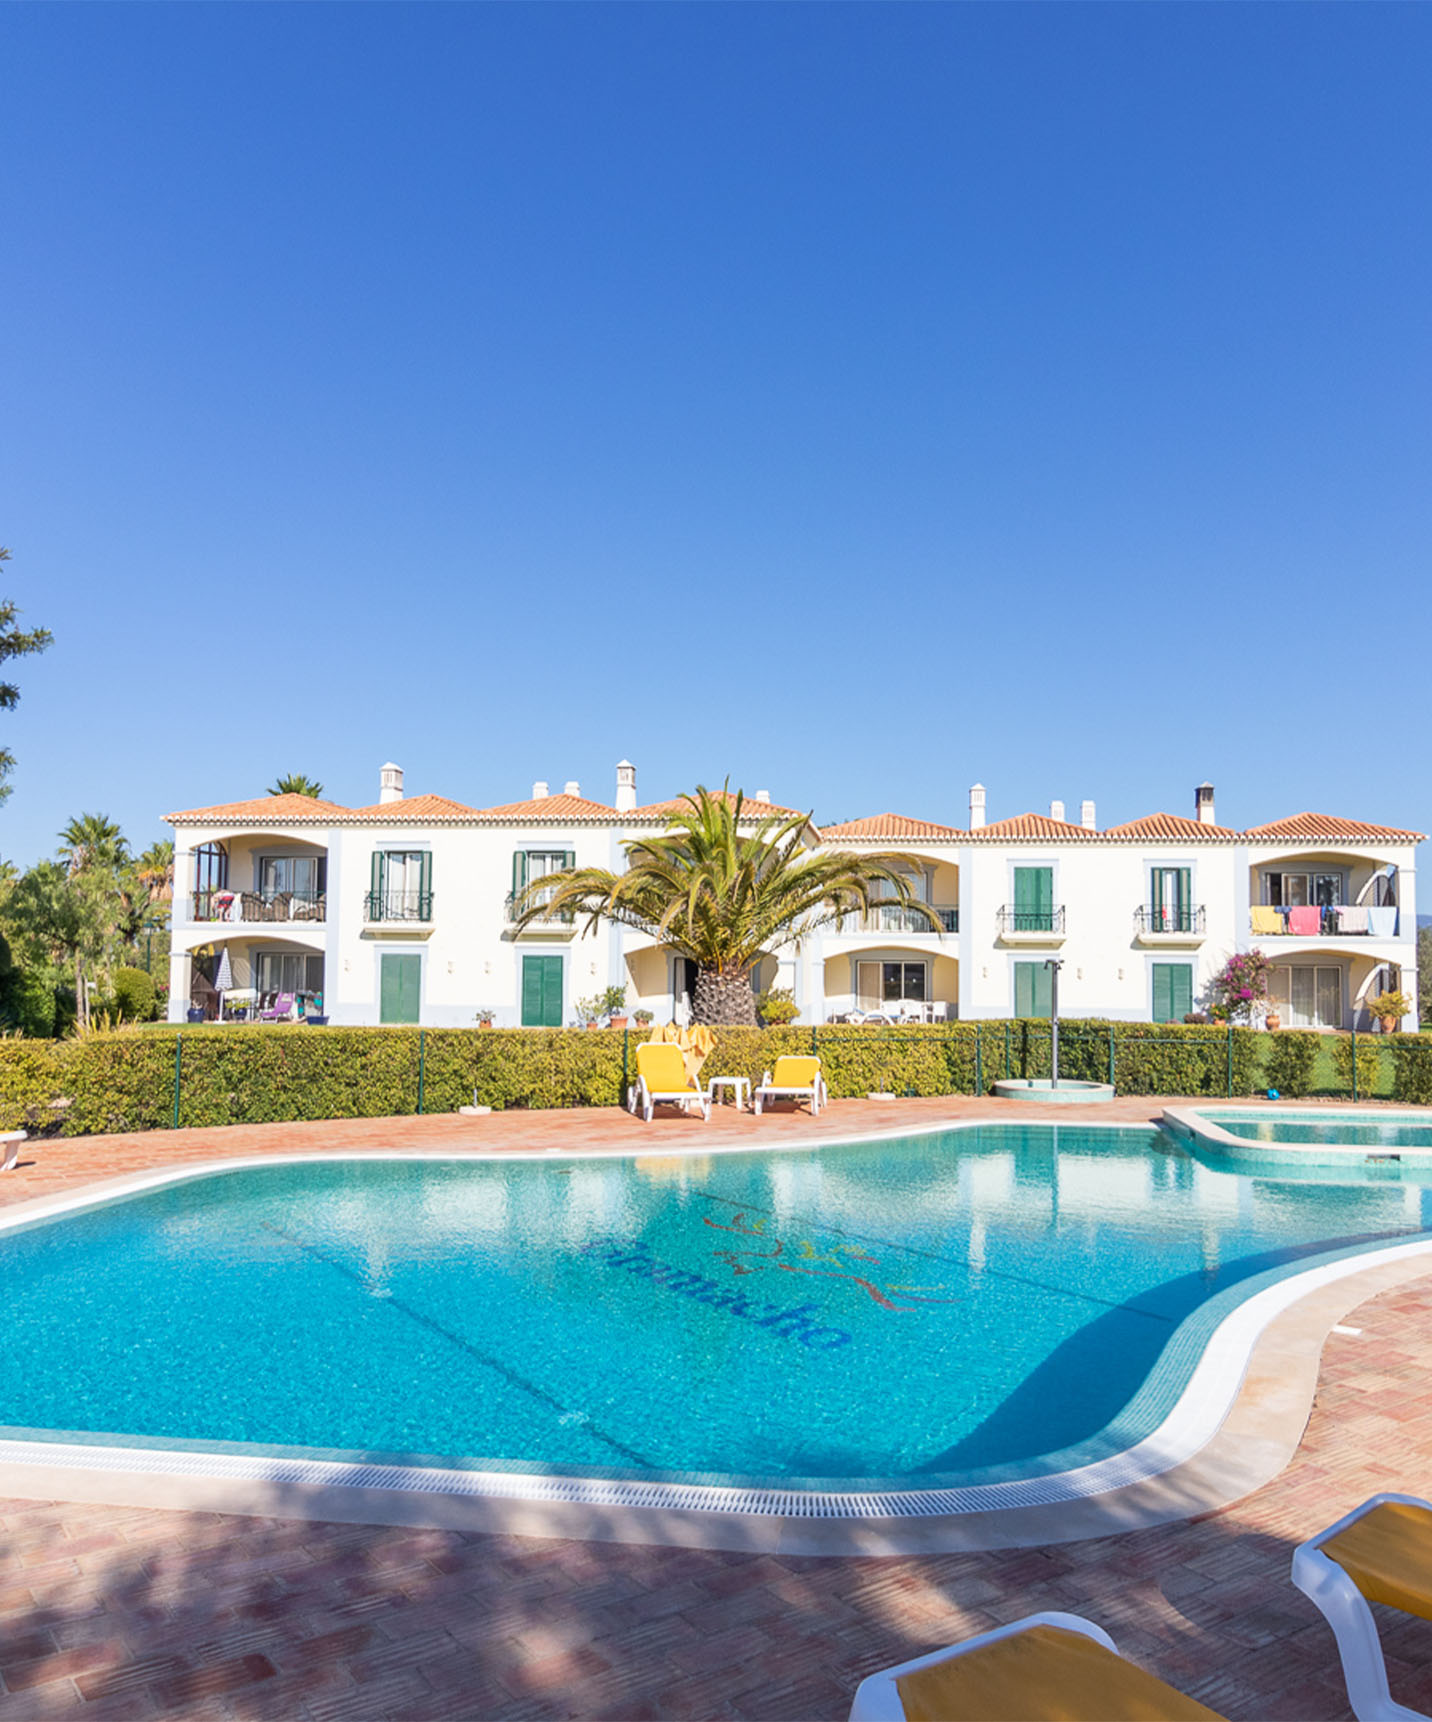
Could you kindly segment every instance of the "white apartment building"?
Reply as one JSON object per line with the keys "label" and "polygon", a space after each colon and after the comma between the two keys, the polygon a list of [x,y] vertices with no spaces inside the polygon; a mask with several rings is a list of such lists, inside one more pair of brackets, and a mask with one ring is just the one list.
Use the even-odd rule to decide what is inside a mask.
{"label": "white apartment building", "polygon": [[[811,844],[911,856],[911,891],[938,913],[941,930],[894,906],[807,934],[763,960],[755,986],[792,988],[805,1023],[830,1021],[854,1010],[914,1010],[942,1020],[1048,1015],[1052,960],[1058,960],[1061,1015],[1177,1022],[1205,1001],[1210,980],[1232,952],[1258,947],[1275,963],[1274,993],[1285,1027],[1366,1028],[1366,999],[1393,986],[1416,998],[1415,832],[1306,812],[1239,832],[1216,824],[1212,786],[1196,789],[1193,817],[1161,813],[1099,830],[1092,801],[1070,822],[1062,805],[987,824],[985,788],[972,788],[965,828],[889,813],[809,830]],[[512,898],[528,881],[572,864],[622,869],[624,840],[660,831],[674,802],[638,805],[635,768],[622,761],[611,805],[537,782],[529,799],[479,810],[432,794],[406,797],[399,767],[382,767],[379,801],[359,809],[288,794],[174,813],[175,875],[170,1017],[181,1022],[190,1006],[214,1013],[216,978],[262,1002],[291,994],[335,1024],[473,1025],[479,1008],[493,1011],[498,1026],[557,1026],[574,1021],[577,1003],[613,985],[627,988],[627,1006],[669,1021],[695,983],[686,960],[631,929],[552,918],[515,928]],[[753,822],[774,806],[762,791],[746,806]]]}

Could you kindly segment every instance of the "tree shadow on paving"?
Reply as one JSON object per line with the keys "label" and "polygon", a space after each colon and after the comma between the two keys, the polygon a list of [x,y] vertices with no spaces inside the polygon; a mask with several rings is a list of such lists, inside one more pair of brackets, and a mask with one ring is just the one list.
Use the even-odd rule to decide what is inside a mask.
{"label": "tree shadow on paving", "polygon": [[[1348,1715],[1332,1634],[1287,1576],[1296,1535],[1272,1535],[1237,1507],[1203,1519],[1081,1543],[951,1555],[822,1559],[110,1507],[11,1502],[0,1507],[3,1710],[32,1722],[80,1713],[107,1722],[155,1716],[300,1722],[539,1722],[559,1718],[840,1722],[865,1674],[1032,1612],[1054,1608],[1087,1615],[1105,1627],[1126,1654],[1229,1718],[1342,1718]],[[1396,1694],[1418,1708],[1432,1703],[1432,1628],[1388,1614],[1386,1641]]]}

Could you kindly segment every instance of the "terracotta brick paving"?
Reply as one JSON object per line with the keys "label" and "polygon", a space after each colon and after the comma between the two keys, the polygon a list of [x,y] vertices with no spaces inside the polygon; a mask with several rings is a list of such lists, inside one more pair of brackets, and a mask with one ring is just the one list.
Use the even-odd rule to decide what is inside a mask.
{"label": "terracotta brick paving", "polygon": [[[1432,1408],[1424,1389],[1432,1357],[1432,1278],[1383,1295],[1346,1319],[1363,1333],[1329,1336],[1313,1418],[1295,1460],[1275,1482],[1231,1508],[1190,1523],[1042,1549],[913,1558],[819,1560],[0,1499],[0,1717],[237,1722],[545,1722],[551,1718],[769,1718],[773,1722],[840,1722],[864,1673],[1037,1609],[1063,1608],[1099,1619],[1128,1654],[1231,1718],[1345,1719],[1348,1715],[1331,1632],[1286,1576],[1294,1543],[1377,1488],[1432,1494]],[[0,1202],[20,1200],[154,1165],[321,1147],[548,1148],[582,1140],[612,1149],[752,1138],[810,1139],[959,1117],[1010,1117],[991,1102],[944,1101],[836,1104],[821,1121],[791,1115],[645,1128],[616,1113],[390,1120],[257,1127],[36,1143],[0,1185]],[[1395,1695],[1417,1709],[1432,1706],[1432,1625],[1389,1614],[1382,1620]],[[1137,1123],[1157,1112],[1159,1103],[1119,1101],[1096,1116]]]}

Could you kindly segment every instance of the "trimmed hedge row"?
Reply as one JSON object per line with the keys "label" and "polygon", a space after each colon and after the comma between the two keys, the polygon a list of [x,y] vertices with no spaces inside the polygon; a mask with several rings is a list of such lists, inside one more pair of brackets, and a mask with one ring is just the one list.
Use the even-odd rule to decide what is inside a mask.
{"label": "trimmed hedge row", "polygon": [[[451,1112],[470,1101],[500,1109],[618,1105],[642,1034],[614,1031],[367,1028],[309,1030],[255,1025],[97,1035],[74,1041],[0,1040],[0,1127],[70,1135],[165,1128],[174,1124],[177,1065],[179,1125],[194,1126]],[[704,1075],[740,1074],[756,1083],[780,1054],[820,1051],[831,1095],[844,1098],[881,1090],[908,1097],[976,1093],[1003,1077],[1041,1077],[1050,1074],[1051,1036],[1045,1021],[990,1021],[889,1029],[849,1026],[719,1030]],[[1288,1096],[1353,1089],[1352,1037],[1193,1026],[1080,1021],[1060,1025],[1061,1076],[1114,1083],[1124,1095],[1243,1096],[1273,1087]],[[1386,1093],[1403,1102],[1432,1103],[1432,1036],[1358,1037],[1358,1094]]]}

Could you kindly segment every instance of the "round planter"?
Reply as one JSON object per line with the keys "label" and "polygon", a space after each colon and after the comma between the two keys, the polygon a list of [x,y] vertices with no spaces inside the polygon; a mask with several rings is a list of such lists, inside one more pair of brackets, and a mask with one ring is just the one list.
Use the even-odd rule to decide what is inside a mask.
{"label": "round planter", "polygon": [[1391,1016],[1385,1016],[1379,1019],[1381,1028],[1383,1033],[1388,1034],[1395,1032],[1397,1026],[1398,1018]]}
{"label": "round planter", "polygon": [[1276,1014],[1269,1014],[1265,1020],[1267,1029],[1271,1031],[1277,1031],[1281,1026],[1281,1018]]}

